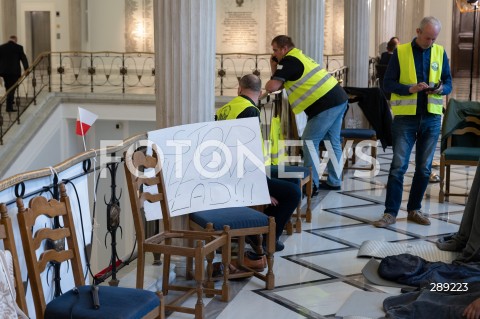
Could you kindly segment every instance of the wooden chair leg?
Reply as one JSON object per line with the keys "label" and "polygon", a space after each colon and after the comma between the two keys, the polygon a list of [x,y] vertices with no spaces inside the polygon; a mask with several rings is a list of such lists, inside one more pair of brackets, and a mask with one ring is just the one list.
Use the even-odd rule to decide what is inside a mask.
{"label": "wooden chair leg", "polygon": [[136,288],[139,289],[143,289],[144,281],[145,258],[145,253],[141,250],[139,249],[137,257],[137,264],[136,283]]}
{"label": "wooden chair leg", "polygon": [[216,295],[212,292],[214,288],[213,273],[213,265],[214,253],[213,253],[206,255],[207,263],[207,269],[206,267],[207,278],[205,282],[205,288],[207,288],[207,293],[204,295],[209,298],[212,298]]}
{"label": "wooden chair leg", "polygon": [[[287,234],[288,235],[292,235],[293,233],[293,224],[291,220],[291,218],[287,223],[285,227]],[[292,217],[293,219],[293,216]]]}
{"label": "wooden chair leg", "polygon": [[227,245],[222,248],[222,261],[224,272],[223,270],[224,276],[224,281],[222,285],[222,293],[221,300],[227,303],[230,299],[229,277],[229,271],[230,273],[229,267],[231,260],[231,238],[229,235],[228,238]]}
{"label": "wooden chair leg", "polygon": [[450,165],[446,165],[446,180],[445,191],[445,200],[448,201],[449,201],[450,187],[450,170],[451,166]]}
{"label": "wooden chair leg", "polygon": [[[187,257],[186,260],[186,280],[190,280],[194,279],[193,270],[193,258],[191,257]],[[193,239],[189,239],[188,242],[188,247],[193,247],[194,244]]]}
{"label": "wooden chair leg", "polygon": [[[295,216],[296,216],[295,225],[295,232],[297,233],[301,233],[302,229],[301,220],[301,206],[302,200],[300,199],[299,203],[296,209]],[[300,198],[302,198],[301,196]]]}
{"label": "wooden chair leg", "polygon": [[[371,149],[371,156],[373,160],[376,160],[377,158],[377,144],[376,144],[373,146],[372,144]],[[373,161],[372,164],[371,169],[373,170],[375,167]],[[375,142],[377,141],[376,139]]]}
{"label": "wooden chair leg", "polygon": [[275,288],[275,277],[273,271],[273,261],[274,263],[273,257],[275,250],[275,222],[274,222],[272,217],[270,217],[269,232],[267,236],[266,248],[267,264],[266,284],[266,288],[267,290],[271,290]]}
{"label": "wooden chair leg", "polygon": [[313,183],[312,179],[310,178],[309,182],[306,185],[307,204],[306,213],[306,221],[307,223],[311,223],[312,219],[311,204],[312,191]]}
{"label": "wooden chair leg", "polygon": [[167,254],[164,254],[163,270],[162,283],[162,292],[164,296],[168,295],[169,289],[169,278],[170,270],[171,256]]}
{"label": "wooden chair leg", "polygon": [[203,249],[203,243],[200,241],[196,241],[196,248],[197,252],[195,254],[197,258],[195,258],[195,275],[196,289],[197,301],[195,307],[195,319],[203,319],[205,316],[205,306],[203,300],[204,288],[203,290],[204,274],[204,262],[203,258],[199,258],[202,254],[201,250]]}
{"label": "wooden chair leg", "polygon": [[439,203],[444,203],[445,199],[444,185],[445,183],[445,167],[443,157],[441,157],[440,162],[440,182],[439,199]]}

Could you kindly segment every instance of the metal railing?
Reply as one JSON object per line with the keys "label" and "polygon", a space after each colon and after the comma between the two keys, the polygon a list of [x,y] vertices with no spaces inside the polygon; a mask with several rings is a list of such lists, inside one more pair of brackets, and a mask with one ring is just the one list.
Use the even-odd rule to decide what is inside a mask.
{"label": "metal railing", "polygon": [[[155,86],[155,66],[154,53],[146,52],[116,52],[108,51],[94,52],[72,51],[70,52],[47,52],[40,54],[12,88],[7,91],[4,96],[0,96],[0,144],[3,144],[3,138],[8,130],[15,124],[20,124],[20,117],[30,105],[35,104],[38,96],[42,91],[55,92],[73,92],[122,93],[154,94]],[[270,78],[271,73],[269,60],[271,55],[269,53],[259,54],[230,53],[228,54],[216,54],[216,63],[215,70],[216,74],[215,91],[216,96],[229,95],[235,95],[239,80],[243,75],[253,73],[262,78],[262,83],[266,83]],[[343,70],[343,54],[325,55],[323,62],[327,69],[333,73]],[[16,112],[6,113],[4,107],[9,92],[15,92],[15,104]],[[346,84],[346,68],[341,75],[343,80]]]}

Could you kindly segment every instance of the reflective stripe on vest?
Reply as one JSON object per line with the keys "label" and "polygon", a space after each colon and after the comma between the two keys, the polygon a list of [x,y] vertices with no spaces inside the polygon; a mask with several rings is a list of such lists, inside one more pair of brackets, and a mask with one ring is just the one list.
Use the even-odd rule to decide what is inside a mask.
{"label": "reflective stripe on vest", "polygon": [[[417,81],[415,65],[411,43],[397,45],[398,56],[400,68],[400,76],[399,83],[406,85],[416,85]],[[391,104],[393,115],[415,115],[417,106],[417,93],[406,95],[400,95],[393,93],[391,95]],[[444,49],[441,45],[434,44],[431,48],[430,56],[429,85],[432,86],[440,81],[442,70]],[[427,96],[427,111],[434,114],[442,114],[443,102],[443,97],[439,94],[431,94]]]}
{"label": "reflective stripe on vest", "polygon": [[285,153],[285,143],[283,134],[282,129],[281,120],[279,116],[274,116],[276,117],[272,117],[270,125],[269,143],[270,149],[270,165],[278,165],[281,163],[285,163],[287,159],[287,155]]}
{"label": "reflective stripe on vest", "polygon": [[284,86],[288,95],[289,102],[292,107],[295,114],[299,114],[332,89],[338,83],[336,79],[329,74],[326,70],[322,68],[315,61],[303,54],[301,50],[294,48],[285,55],[297,58],[304,65],[304,70],[302,75],[297,81],[285,81]]}

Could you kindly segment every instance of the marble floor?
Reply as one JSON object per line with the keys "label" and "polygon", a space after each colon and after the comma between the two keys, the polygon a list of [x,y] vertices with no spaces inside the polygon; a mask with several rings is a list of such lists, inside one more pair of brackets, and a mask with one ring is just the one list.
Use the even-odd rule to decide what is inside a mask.
{"label": "marble floor", "polygon": [[[302,222],[302,232],[290,236],[283,234],[281,238],[285,245],[285,251],[275,253],[274,259],[275,289],[267,291],[261,281],[255,278],[239,282],[231,282],[232,299],[227,304],[215,298],[205,298],[206,308],[206,317],[210,319],[247,319],[342,318],[336,314],[351,295],[358,291],[385,294],[385,296],[400,294],[400,288],[396,288],[374,285],[364,278],[361,271],[370,258],[357,258],[358,249],[364,240],[373,240],[420,245],[426,243],[432,245],[441,236],[457,231],[461,220],[467,197],[450,197],[449,202],[438,203],[439,183],[432,183],[428,186],[423,203],[423,211],[430,216],[431,226],[423,226],[406,221],[406,206],[414,168],[413,154],[405,177],[403,201],[396,224],[386,229],[379,229],[372,226],[372,222],[380,218],[384,210],[385,190],[392,153],[391,146],[384,151],[378,148],[379,155],[380,171],[375,177],[356,177],[354,169],[345,170],[342,191],[322,191],[312,200],[313,214],[312,223]],[[477,167],[456,166],[452,171],[452,192],[468,194]],[[469,79],[454,79],[454,89],[450,97],[468,101]],[[150,285],[150,289],[160,288],[158,278],[161,274],[160,267],[149,266],[146,275],[146,286]],[[382,314],[381,303],[377,299],[375,303],[365,304],[347,318],[358,318],[365,313],[365,309]],[[121,285],[135,286],[134,268],[121,281]],[[472,100],[477,100],[480,88],[479,81],[474,79]],[[180,313],[170,313],[166,315],[170,319],[192,318],[192,316]],[[433,171],[439,174],[439,148],[436,149]],[[195,300],[189,299],[185,304],[193,307]],[[180,265],[174,272],[181,274],[182,270]]]}
{"label": "marble floor", "polygon": [[[302,222],[302,232],[289,236],[284,233],[281,238],[285,245],[285,251],[276,253],[274,258],[275,290],[265,290],[262,282],[255,278],[239,282],[232,282],[232,291],[234,296],[228,304],[215,299],[205,298],[207,318],[227,319],[250,318],[279,319],[306,318],[336,318],[336,313],[353,292],[366,291],[388,294],[399,294],[401,289],[373,285],[364,278],[361,271],[370,258],[357,258],[358,248],[364,240],[372,240],[417,244],[434,243],[438,237],[458,230],[467,197],[451,197],[449,202],[439,204],[438,199],[439,183],[429,183],[423,204],[423,211],[429,215],[432,222],[430,226],[423,226],[406,221],[406,202],[414,168],[412,160],[405,179],[403,202],[397,223],[386,229],[372,227],[372,222],[381,216],[384,208],[385,189],[392,153],[389,147],[386,151],[379,150],[378,158],[381,165],[379,174],[372,178],[355,177],[352,169],[346,171],[342,191],[322,191],[313,199],[313,217],[311,223]],[[475,167],[455,167],[452,177],[452,185],[457,192],[467,193],[474,177]],[[159,274],[159,270],[149,268],[151,288],[155,286],[155,274]],[[190,314],[170,313],[167,318],[191,318]],[[124,285],[133,284],[134,277],[132,272],[123,281]],[[433,164],[439,164],[438,149]],[[369,305],[381,311],[381,305]],[[193,305],[194,300],[188,300],[188,304]],[[438,171],[438,166],[433,169]]]}

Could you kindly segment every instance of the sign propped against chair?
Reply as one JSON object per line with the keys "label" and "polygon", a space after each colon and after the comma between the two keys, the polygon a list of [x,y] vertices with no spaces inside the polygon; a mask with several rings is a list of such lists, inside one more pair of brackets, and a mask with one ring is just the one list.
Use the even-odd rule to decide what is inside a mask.
{"label": "sign propped against chair", "polygon": [[[270,203],[270,198],[266,181],[265,170],[261,142],[261,133],[257,118],[248,118],[227,121],[207,122],[184,125],[148,132],[149,143],[160,158],[162,163],[162,172],[165,180],[169,205],[172,216],[187,214],[192,212],[218,208],[260,205]],[[145,205],[145,212],[148,220],[161,219],[160,206]]]}

